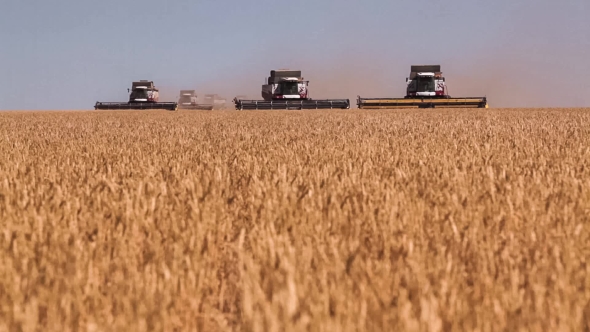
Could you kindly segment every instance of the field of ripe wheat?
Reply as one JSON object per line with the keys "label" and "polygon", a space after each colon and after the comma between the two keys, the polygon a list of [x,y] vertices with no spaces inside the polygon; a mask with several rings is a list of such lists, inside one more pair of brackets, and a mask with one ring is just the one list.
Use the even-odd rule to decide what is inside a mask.
{"label": "field of ripe wheat", "polygon": [[590,327],[590,110],[486,110],[341,111],[173,112],[0,112],[0,331],[148,331],[161,330],[236,331],[588,331]]}

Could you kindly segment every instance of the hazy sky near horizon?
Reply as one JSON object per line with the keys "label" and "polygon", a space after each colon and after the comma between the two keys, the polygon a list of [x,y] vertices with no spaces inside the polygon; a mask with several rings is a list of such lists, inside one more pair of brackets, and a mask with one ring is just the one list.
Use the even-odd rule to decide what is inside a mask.
{"label": "hazy sky near horizon", "polygon": [[127,89],[133,80],[152,79],[160,89],[162,100],[175,100],[179,89],[196,89],[202,93],[218,93],[230,99],[241,93],[259,99],[261,85],[271,69],[282,68],[301,69],[310,83],[311,97],[319,98],[356,98],[357,94],[368,97],[402,97],[405,92],[405,80],[411,64],[441,64],[452,96],[488,96],[492,107],[559,107],[590,106],[590,0],[452,0],[374,1],[344,0],[257,1],[219,0],[186,1],[124,0],[83,1],[65,0],[4,0],[0,18],[0,109],[91,109],[96,101],[127,101]]}

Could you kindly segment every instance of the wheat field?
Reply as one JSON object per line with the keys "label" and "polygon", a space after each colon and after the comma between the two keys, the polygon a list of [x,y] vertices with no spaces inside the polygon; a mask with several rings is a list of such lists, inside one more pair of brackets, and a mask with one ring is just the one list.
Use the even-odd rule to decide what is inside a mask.
{"label": "wheat field", "polygon": [[0,112],[0,331],[548,331],[590,331],[590,109],[489,109],[485,110],[307,111],[222,111]]}

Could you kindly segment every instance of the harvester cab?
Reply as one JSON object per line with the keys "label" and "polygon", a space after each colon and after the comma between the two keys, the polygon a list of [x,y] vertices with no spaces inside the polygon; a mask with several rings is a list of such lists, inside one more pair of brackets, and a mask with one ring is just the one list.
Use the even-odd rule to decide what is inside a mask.
{"label": "harvester cab", "polygon": [[128,88],[128,92],[130,92],[129,98],[129,102],[131,103],[154,102],[158,102],[159,98],[159,90],[155,88],[153,81],[142,80],[142,81],[132,83],[132,88],[130,91]]}
{"label": "harvester cab", "polygon": [[179,100],[178,102],[180,106],[189,106],[196,105],[197,98],[196,91],[194,90],[181,90],[180,93]]}
{"label": "harvester cab", "polygon": [[440,65],[420,65],[418,66],[411,66],[410,76],[406,80],[407,84],[406,95],[404,98],[364,98],[358,97],[357,102],[358,107],[362,109],[415,108],[488,108],[487,97],[466,97],[454,98],[449,95],[445,79],[442,74]]}
{"label": "harvester cab", "polygon": [[419,72],[411,81],[408,77],[407,82],[407,92],[406,97],[427,97],[446,96],[446,85],[443,77],[439,74],[431,72]]}
{"label": "harvester cab", "polygon": [[150,109],[154,109],[177,110],[178,106],[177,102],[159,102],[159,91],[155,86],[153,81],[143,80],[132,82],[132,89],[128,89],[129,96],[129,100],[127,103],[123,102],[96,102],[95,106],[95,110],[117,110]]}
{"label": "harvester cab", "polygon": [[301,71],[287,70],[272,70],[264,85],[262,85],[262,96],[263,100],[247,100],[236,97],[234,101],[236,109],[240,110],[257,109],[294,109],[298,110],[307,109],[350,109],[350,103],[348,99],[332,99],[314,100],[309,97],[308,89],[309,81],[305,81],[301,74]]}
{"label": "harvester cab", "polygon": [[294,99],[308,100],[308,86],[309,82],[304,80],[301,76],[301,71],[288,71],[284,70],[282,71],[271,71],[271,75],[267,80],[266,84],[262,85],[262,99],[267,100]]}
{"label": "harvester cab", "polygon": [[270,85],[271,89],[272,99],[307,99],[307,91],[308,81],[304,81],[298,78],[283,78],[279,83]]}

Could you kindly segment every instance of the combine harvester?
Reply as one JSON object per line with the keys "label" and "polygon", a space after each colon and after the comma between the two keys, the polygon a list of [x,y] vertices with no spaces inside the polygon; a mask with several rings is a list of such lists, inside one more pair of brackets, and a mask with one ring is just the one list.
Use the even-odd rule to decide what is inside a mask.
{"label": "combine harvester", "polygon": [[440,65],[421,65],[417,66],[411,66],[410,78],[406,78],[407,86],[406,96],[403,98],[361,98],[359,95],[357,101],[358,108],[363,109],[389,109],[412,108],[488,108],[487,97],[466,97],[454,98],[449,95],[445,80],[442,74]]}
{"label": "combine harvester", "polygon": [[330,99],[314,100],[309,98],[308,87],[309,81],[305,81],[301,75],[301,71],[283,70],[271,70],[270,76],[262,87],[262,96],[263,100],[247,100],[236,97],[234,100],[236,110],[265,110],[284,109],[291,110],[314,109],[350,109],[350,101],[347,99]]}
{"label": "combine harvester", "polygon": [[180,96],[178,101],[179,109],[194,110],[213,110],[214,106],[213,103],[197,103],[197,95],[195,90],[180,90]]}
{"label": "combine harvester", "polygon": [[141,80],[142,81],[133,82],[131,90],[127,89],[130,93],[128,102],[96,102],[95,106],[95,110],[134,110],[157,109],[176,111],[179,105],[175,102],[159,102],[159,91],[154,85],[153,81]]}

